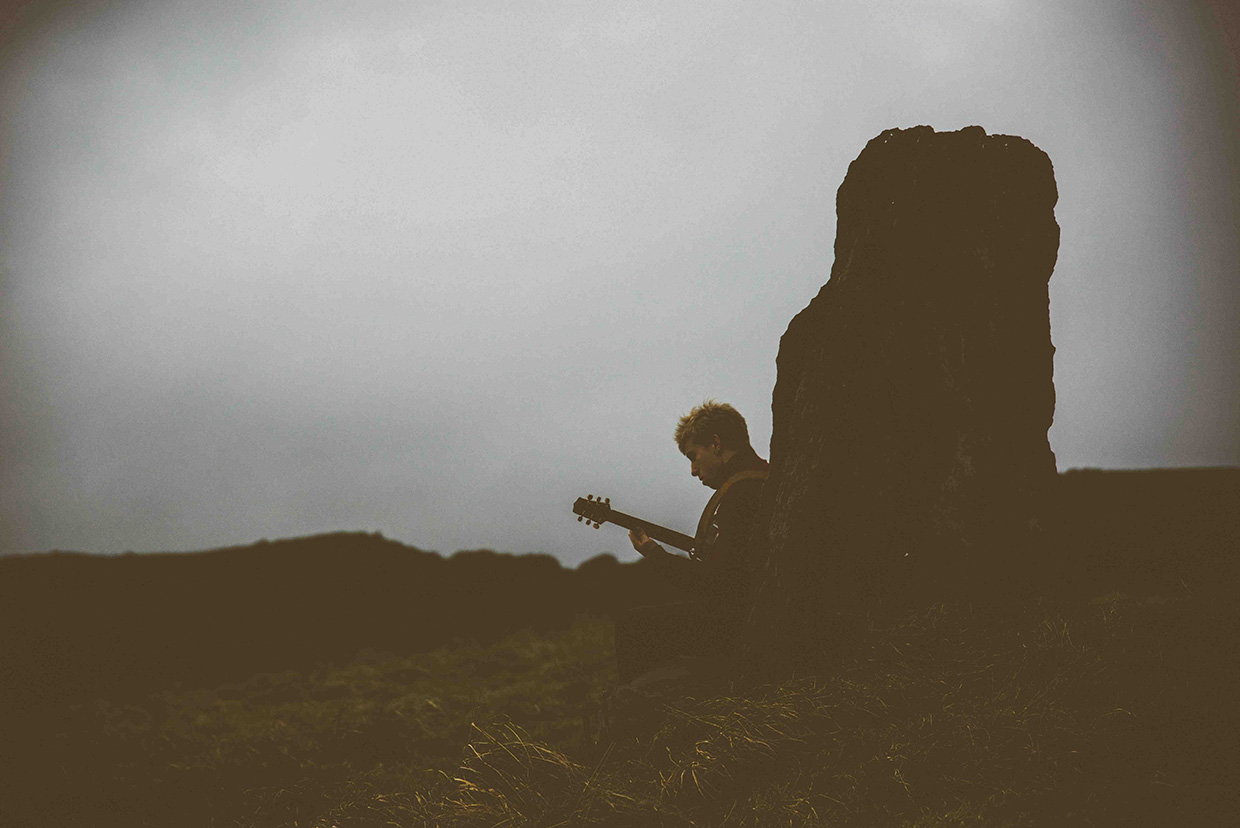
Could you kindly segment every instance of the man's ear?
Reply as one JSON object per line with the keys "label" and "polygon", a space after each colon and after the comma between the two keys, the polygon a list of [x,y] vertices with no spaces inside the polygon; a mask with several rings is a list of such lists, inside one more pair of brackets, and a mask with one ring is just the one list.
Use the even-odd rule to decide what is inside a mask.
{"label": "man's ear", "polygon": [[713,434],[708,446],[713,452],[718,453],[722,448],[722,444],[720,436],[717,434]]}

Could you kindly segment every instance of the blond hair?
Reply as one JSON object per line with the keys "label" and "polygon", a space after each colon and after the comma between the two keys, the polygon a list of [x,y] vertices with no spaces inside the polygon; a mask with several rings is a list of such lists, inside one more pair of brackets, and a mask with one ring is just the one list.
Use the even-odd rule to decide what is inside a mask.
{"label": "blond hair", "polygon": [[723,448],[741,450],[749,446],[749,436],[746,423],[742,415],[731,405],[708,400],[702,404],[693,408],[688,414],[680,418],[675,431],[675,439],[681,451],[691,442],[701,445],[707,444],[712,436],[718,435]]}

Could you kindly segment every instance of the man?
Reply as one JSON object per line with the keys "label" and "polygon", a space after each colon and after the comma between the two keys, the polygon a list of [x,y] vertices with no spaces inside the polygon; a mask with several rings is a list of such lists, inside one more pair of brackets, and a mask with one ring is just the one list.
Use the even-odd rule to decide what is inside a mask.
{"label": "man", "polygon": [[697,529],[694,549],[689,558],[670,553],[639,529],[629,532],[632,546],[685,595],[685,602],[665,608],[640,608],[616,626],[616,647],[621,681],[678,656],[694,656],[716,663],[730,654],[748,610],[755,571],[755,538],[768,464],[751,448],[746,421],[732,406],[708,400],[680,419],[675,432],[676,443],[690,463],[690,473],[715,492],[704,510]]}

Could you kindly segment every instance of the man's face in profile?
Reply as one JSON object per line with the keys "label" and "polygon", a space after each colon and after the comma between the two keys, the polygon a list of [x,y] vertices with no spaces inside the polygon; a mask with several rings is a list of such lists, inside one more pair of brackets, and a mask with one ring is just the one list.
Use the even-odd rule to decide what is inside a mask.
{"label": "man's face in profile", "polygon": [[723,467],[726,461],[717,435],[711,438],[710,442],[704,444],[689,440],[682,449],[683,454],[691,461],[691,474],[700,479],[703,485],[716,489],[722,484]]}

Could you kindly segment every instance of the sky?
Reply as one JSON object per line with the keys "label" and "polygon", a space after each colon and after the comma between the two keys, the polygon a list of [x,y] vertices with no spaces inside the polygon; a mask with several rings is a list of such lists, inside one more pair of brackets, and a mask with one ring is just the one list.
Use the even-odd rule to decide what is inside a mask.
{"label": "sky", "polygon": [[779,336],[830,275],[837,190],[852,159],[882,129],[920,125],[1021,135],[1048,153],[1056,170],[1061,247],[1050,287],[1057,409],[1049,437],[1060,469],[1240,465],[1240,91],[1236,70],[1237,29],[1222,0],[925,0],[921,2],[460,2],[34,2],[4,7],[0,59],[0,552],[196,550],[332,531],[373,531],[423,549],[549,552],[569,566],[604,552],[635,560],[623,529],[586,530],[569,512],[576,496],[602,494],[623,510],[689,533],[708,497],[671,438],[678,417],[708,397],[733,403],[748,419],[754,448],[767,455]]}

